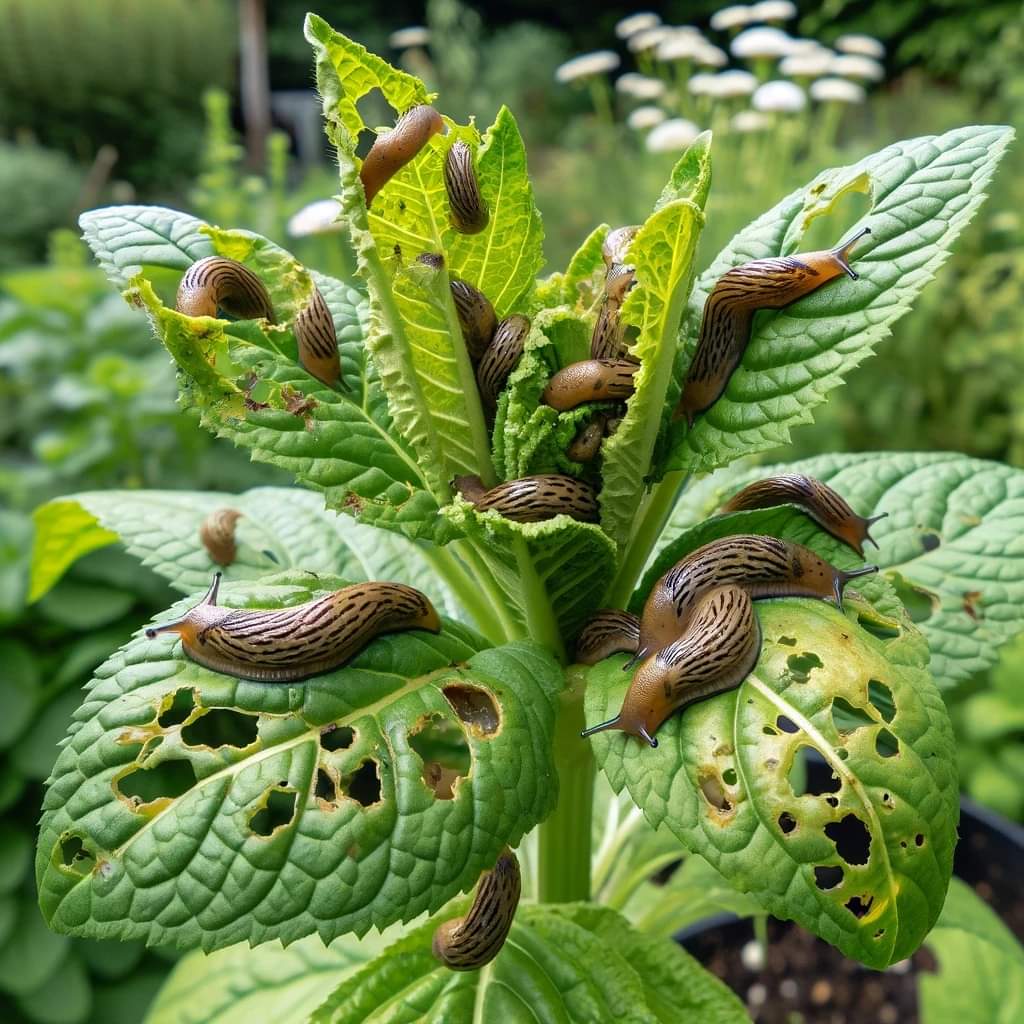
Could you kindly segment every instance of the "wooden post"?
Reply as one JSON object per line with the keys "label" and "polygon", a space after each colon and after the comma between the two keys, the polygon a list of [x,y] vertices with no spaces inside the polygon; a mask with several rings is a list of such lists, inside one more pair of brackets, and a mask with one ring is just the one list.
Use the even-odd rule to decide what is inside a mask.
{"label": "wooden post", "polygon": [[266,140],[271,127],[266,28],[265,0],[239,0],[240,61],[241,97],[248,165],[254,170],[262,170],[265,164]]}

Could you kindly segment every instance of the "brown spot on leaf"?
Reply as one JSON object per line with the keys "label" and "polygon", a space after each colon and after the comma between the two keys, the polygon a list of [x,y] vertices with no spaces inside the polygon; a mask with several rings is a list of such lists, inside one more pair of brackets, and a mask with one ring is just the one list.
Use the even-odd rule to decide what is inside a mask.
{"label": "brown spot on leaf", "polygon": [[964,593],[962,606],[963,610],[972,620],[977,621],[983,617],[980,609],[982,596],[982,592],[974,590],[970,591]]}

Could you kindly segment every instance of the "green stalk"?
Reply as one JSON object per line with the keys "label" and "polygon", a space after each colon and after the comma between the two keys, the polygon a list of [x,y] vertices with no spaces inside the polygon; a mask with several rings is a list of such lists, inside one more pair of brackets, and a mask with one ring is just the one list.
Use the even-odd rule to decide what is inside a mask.
{"label": "green stalk", "polygon": [[432,546],[421,548],[424,557],[451,589],[461,604],[469,613],[477,627],[492,644],[500,645],[508,639],[504,624],[494,606],[489,594],[482,586],[476,575],[446,548]]}
{"label": "green stalk", "polygon": [[520,579],[522,603],[526,616],[530,639],[544,646],[564,664],[566,660],[566,653],[556,617],[543,583],[539,577],[525,541],[522,537],[516,537],[513,542]]}
{"label": "green stalk", "polygon": [[526,635],[524,630],[509,611],[505,597],[496,583],[492,574],[474,545],[468,538],[453,542],[453,547],[468,567],[481,590],[486,593],[489,603],[501,624],[501,629],[505,642],[522,638]]}

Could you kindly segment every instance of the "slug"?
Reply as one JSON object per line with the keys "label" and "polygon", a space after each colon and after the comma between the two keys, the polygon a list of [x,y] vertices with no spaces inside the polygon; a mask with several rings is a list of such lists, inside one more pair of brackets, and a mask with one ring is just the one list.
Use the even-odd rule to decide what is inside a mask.
{"label": "slug", "polygon": [[607,423],[607,416],[602,413],[596,413],[579,431],[565,452],[570,460],[580,463],[585,463],[593,460],[597,455],[604,437]]}
{"label": "slug", "polygon": [[360,172],[360,179],[364,189],[367,208],[371,205],[378,192],[394,175],[418,155],[433,135],[443,133],[445,129],[444,123],[439,113],[430,105],[418,105],[403,114],[398,120],[393,129],[378,136],[363,162]]}
{"label": "slug", "polygon": [[761,633],[750,595],[740,586],[724,585],[705,593],[696,604],[689,624],[682,636],[647,658],[635,673],[617,716],[583,731],[584,738],[609,729],[620,730],[644,740],[652,747],[657,747],[656,731],[673,713],[701,699],[737,687],[756,665],[761,646]]}
{"label": "slug", "polygon": [[450,147],[446,156],[444,168],[444,178],[452,222],[457,231],[466,234],[477,234],[487,226],[489,219],[489,211],[480,191],[473,161],[473,154],[468,144],[459,140]]}
{"label": "slug", "polygon": [[735,494],[719,511],[723,513],[772,507],[790,503],[799,507],[826,531],[850,547],[863,559],[865,539],[878,547],[869,532],[870,526],[888,515],[884,513],[868,518],[859,516],[835,490],[817,479],[802,474],[784,474],[752,483]]}
{"label": "slug", "polygon": [[648,596],[641,616],[640,639],[635,662],[677,639],[685,632],[699,597],[714,587],[730,583],[741,586],[752,599],[793,596],[813,597],[832,602],[841,610],[843,589],[850,580],[877,571],[878,567],[873,565],[847,571],[837,569],[806,547],[769,536],[740,534],[711,541],[686,556],[659,579]]}
{"label": "slug", "polygon": [[605,294],[592,336],[590,353],[593,359],[630,359],[628,348],[625,342],[625,329],[620,320],[621,305],[635,281],[635,273],[633,268],[620,264],[613,264],[606,277]]}
{"label": "slug", "polygon": [[499,396],[522,354],[531,324],[529,318],[514,313],[499,323],[490,344],[484,353],[477,369],[477,381],[481,399],[486,409],[491,413],[495,410]]}
{"label": "slug", "polygon": [[453,482],[464,498],[480,512],[494,510],[506,519],[522,523],[546,521],[562,513],[582,522],[596,522],[600,516],[596,495],[590,486],[574,477],[558,474],[542,474],[505,482],[487,490],[483,489],[478,477],[459,477]]}
{"label": "slug", "polygon": [[297,343],[299,362],[308,373],[329,387],[335,387],[342,383],[339,351],[333,318],[325,300],[318,288],[314,285],[310,300],[299,313],[294,322],[294,331]]}
{"label": "slug", "polygon": [[[474,366],[478,363],[492,340],[497,327],[496,316],[492,305],[483,293],[467,282],[450,276],[449,285],[461,332],[469,355]],[[445,266],[443,255],[429,252],[416,257],[418,262],[440,272]]]}
{"label": "slug", "polygon": [[731,269],[717,281],[704,306],[698,342],[673,419],[685,418],[691,428],[697,415],[707,410],[722,395],[748,344],[754,315],[758,309],[782,309],[844,273],[854,280],[859,278],[848,263],[850,251],[861,238],[871,232],[865,228],[835,249],[800,254],[790,257],[758,259]]}
{"label": "slug", "polygon": [[580,634],[576,642],[576,663],[591,665],[596,664],[615,653],[636,651],[639,643],[639,629],[640,625],[638,617],[630,613],[615,609],[601,609],[592,616]]}
{"label": "slug", "polygon": [[491,962],[499,953],[509,933],[521,894],[521,877],[518,861],[514,853],[506,847],[492,869],[483,873],[478,883],[472,904],[466,915],[443,923],[435,931],[432,942],[433,955],[450,969],[461,971],[476,970]]}
{"label": "slug", "polygon": [[379,634],[414,628],[437,633],[442,628],[438,614],[425,595],[409,586],[387,582],[369,582],[352,585],[302,604],[277,610],[244,610],[216,606],[221,575],[218,571],[205,598],[178,621],[147,628],[144,634],[151,639],[164,632],[179,633],[186,656],[203,666],[237,678],[267,682],[296,681],[332,670],[348,662]]}
{"label": "slug", "polygon": [[551,377],[541,396],[541,402],[560,411],[570,410],[585,402],[591,401],[625,399],[632,395],[634,390],[633,377],[639,368],[638,364],[629,360],[592,359],[567,365]]}
{"label": "slug", "polygon": [[223,507],[214,510],[204,518],[200,526],[199,535],[202,543],[213,561],[222,566],[227,566],[233,563],[236,557],[235,526],[242,514],[238,509]]}
{"label": "slug", "polygon": [[263,319],[275,323],[274,311],[268,291],[260,279],[240,262],[220,256],[209,256],[196,261],[187,269],[180,282],[176,298],[176,311],[192,317],[205,316],[216,317],[219,309],[238,319]]}
{"label": "slug", "polygon": [[609,231],[602,243],[602,257],[609,271],[616,264],[621,264],[625,262],[625,257],[634,238],[640,229],[640,225],[623,226]]}

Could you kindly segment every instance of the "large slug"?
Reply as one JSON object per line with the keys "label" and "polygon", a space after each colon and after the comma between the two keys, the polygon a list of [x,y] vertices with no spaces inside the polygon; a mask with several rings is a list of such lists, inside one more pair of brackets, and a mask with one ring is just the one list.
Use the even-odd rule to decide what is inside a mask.
{"label": "large slug", "polygon": [[433,135],[443,133],[445,129],[444,123],[439,113],[430,105],[418,105],[401,115],[393,129],[378,136],[363,162],[360,172],[360,178],[365,192],[367,208],[371,205],[377,193],[397,172],[417,156]]}

